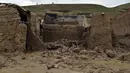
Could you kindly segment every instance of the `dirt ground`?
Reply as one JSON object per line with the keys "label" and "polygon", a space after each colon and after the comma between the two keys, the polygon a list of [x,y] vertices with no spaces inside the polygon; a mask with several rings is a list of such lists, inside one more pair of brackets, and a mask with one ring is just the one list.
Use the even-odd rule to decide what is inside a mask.
{"label": "dirt ground", "polygon": [[111,50],[103,50],[102,48],[98,47],[97,46],[94,50],[88,49],[87,49],[80,44],[80,46],[76,41],[72,41],[62,40],[60,41],[51,43],[51,42],[45,44],[47,48],[46,50],[40,51],[42,50],[38,51],[25,53],[20,52],[10,53],[1,53],[0,56],[0,73],[67,73],[65,72],[72,73],[130,73],[130,55],[128,52],[130,51],[125,51],[126,49],[125,50],[120,48],[120,52],[119,49],[119,48]]}

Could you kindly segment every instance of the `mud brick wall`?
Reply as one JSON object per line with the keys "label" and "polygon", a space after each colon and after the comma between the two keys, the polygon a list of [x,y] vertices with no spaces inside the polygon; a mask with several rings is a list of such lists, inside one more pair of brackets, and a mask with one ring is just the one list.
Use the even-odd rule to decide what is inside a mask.
{"label": "mud brick wall", "polygon": [[64,38],[70,40],[81,40],[82,38],[83,33],[84,29],[83,27],[74,25],[61,25],[63,26],[56,24],[51,24],[53,25],[49,24],[48,25],[44,25],[43,32],[43,41],[48,42],[52,41],[56,41]]}
{"label": "mud brick wall", "polygon": [[86,37],[88,46],[88,48],[90,48],[94,49],[95,47],[99,47],[99,46],[103,48],[111,48],[112,46],[112,42],[111,33],[112,35],[111,31],[110,20],[109,16],[105,14],[106,15],[98,14],[93,16],[92,17],[92,18],[90,22],[91,27],[90,32],[90,33],[89,37]]}
{"label": "mud brick wall", "polygon": [[117,17],[115,18],[117,19],[113,20],[112,24],[113,34],[115,37],[114,36],[115,40],[113,41],[117,41],[113,43],[115,43],[115,47],[116,46],[120,47],[118,46],[123,47],[130,47],[130,10],[127,11]]}
{"label": "mud brick wall", "polygon": [[23,50],[26,48],[26,39],[27,29],[26,25],[22,24],[20,24],[20,17],[18,12],[17,9],[14,8],[9,6],[0,6],[0,51],[6,51],[4,52],[8,51]]}

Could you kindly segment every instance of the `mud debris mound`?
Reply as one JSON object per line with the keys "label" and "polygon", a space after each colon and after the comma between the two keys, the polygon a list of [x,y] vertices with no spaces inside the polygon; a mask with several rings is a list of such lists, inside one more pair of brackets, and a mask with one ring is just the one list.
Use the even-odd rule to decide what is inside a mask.
{"label": "mud debris mound", "polygon": [[[78,45],[78,41],[74,40],[76,41],[72,40],[62,39],[61,40],[57,40],[59,41],[45,43],[48,49],[51,48],[49,49],[53,48],[52,49],[54,48],[57,47],[61,48],[68,47],[69,48],[74,46],[77,47]],[[59,48],[57,48],[57,49],[58,49]],[[54,50],[55,50],[56,49],[54,49]]]}
{"label": "mud debris mound", "polygon": [[[59,40],[58,41],[45,43],[46,49],[47,50],[43,51],[43,56],[45,56],[45,57],[49,55],[50,56],[57,55],[58,57],[63,56],[73,56],[74,57],[76,55],[82,56],[81,59],[87,59],[87,57],[88,55],[90,59],[95,58],[95,59],[101,57],[99,58],[106,59],[108,57],[106,52],[101,49],[103,48],[99,48],[98,46],[98,48],[93,50],[94,49],[86,49],[84,46],[80,45],[78,41],[63,39]],[[114,56],[116,55],[112,53],[114,52],[110,53],[107,54],[114,55]],[[85,56],[86,54],[86,58]]]}

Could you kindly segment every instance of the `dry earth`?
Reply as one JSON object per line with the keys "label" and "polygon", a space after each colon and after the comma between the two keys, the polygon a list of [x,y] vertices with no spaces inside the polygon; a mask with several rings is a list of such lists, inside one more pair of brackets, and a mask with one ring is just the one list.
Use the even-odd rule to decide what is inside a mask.
{"label": "dry earth", "polygon": [[[103,51],[101,48],[97,47],[93,50],[87,49],[82,46],[77,44],[77,42],[73,41],[62,40],[60,41],[55,42],[51,43],[46,43],[47,49],[43,51],[38,51],[27,53],[16,52],[14,53],[1,53],[0,56],[0,73],[67,73],[65,72],[72,73],[130,73],[130,54],[125,51],[124,52],[122,51],[116,51],[116,49],[112,50],[107,50]],[[121,48],[119,49],[121,50]]]}

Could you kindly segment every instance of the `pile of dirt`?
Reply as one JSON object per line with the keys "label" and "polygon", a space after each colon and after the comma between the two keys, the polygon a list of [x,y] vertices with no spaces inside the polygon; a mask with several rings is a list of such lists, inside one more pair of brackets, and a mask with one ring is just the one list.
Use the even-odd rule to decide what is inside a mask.
{"label": "pile of dirt", "polygon": [[[78,56],[84,55],[90,56],[89,60],[90,59],[95,58],[95,59],[100,57],[100,59],[104,59],[107,58],[107,55],[105,51],[103,51],[101,47],[97,47],[97,48],[93,50],[87,49],[81,44],[80,43],[79,41],[73,40],[62,39],[54,42],[49,42],[45,43],[46,49],[47,50],[44,50],[43,56],[47,56],[48,55],[52,56],[55,55],[59,55],[59,57],[62,56],[73,56],[74,57],[76,55],[80,55]],[[83,57],[87,58],[85,56]]]}

